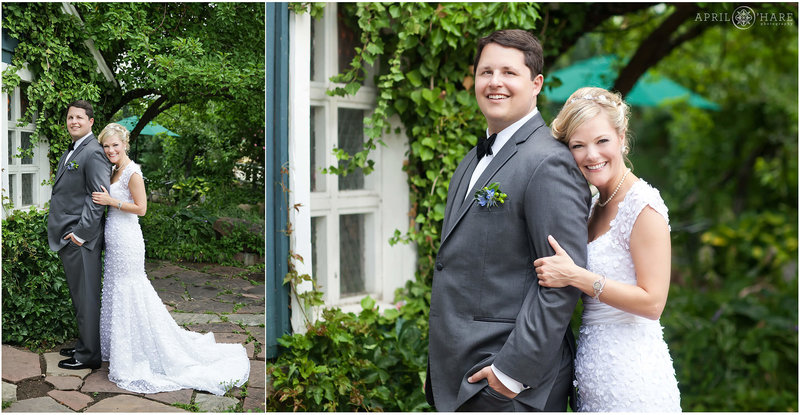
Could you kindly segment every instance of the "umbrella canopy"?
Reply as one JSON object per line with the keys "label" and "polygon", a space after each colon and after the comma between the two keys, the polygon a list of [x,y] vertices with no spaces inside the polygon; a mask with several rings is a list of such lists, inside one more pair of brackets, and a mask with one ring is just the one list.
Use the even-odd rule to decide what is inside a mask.
{"label": "umbrella canopy", "polygon": [[[610,55],[595,57],[577,62],[569,67],[558,70],[550,74],[544,84],[548,86],[554,76],[563,82],[560,86],[553,88],[546,87],[542,93],[549,99],[556,102],[565,102],[573,92],[582,87],[592,86],[593,87],[610,88],[617,75],[615,67],[617,57]],[[694,107],[715,110],[719,110],[719,105],[691,91],[666,77],[652,75],[649,70],[639,79],[625,99],[632,106],[657,106],[667,100],[680,99],[687,99],[689,104]]]}
{"label": "umbrella canopy", "polygon": [[[140,135],[147,135],[154,136],[160,133],[165,133],[168,135],[178,137],[179,135],[154,122],[151,121],[144,127],[140,133]],[[140,118],[136,116],[132,116],[123,119],[117,122],[119,124],[124,126],[130,131],[132,131],[138,122]]]}

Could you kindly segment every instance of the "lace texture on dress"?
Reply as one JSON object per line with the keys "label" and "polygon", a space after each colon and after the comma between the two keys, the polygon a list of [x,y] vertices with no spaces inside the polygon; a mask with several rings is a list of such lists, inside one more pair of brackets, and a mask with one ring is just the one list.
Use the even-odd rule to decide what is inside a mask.
{"label": "lace texture on dress", "polygon": [[[583,299],[584,307],[575,366],[579,410],[585,412],[604,412],[609,411],[632,412],[680,412],[680,398],[671,357],[659,321],[644,318],[616,309],[584,294]],[[668,225],[667,207],[656,190],[640,178],[628,191],[606,233],[590,243],[588,247],[588,269],[609,279],[632,285],[636,284],[636,274],[630,251],[630,237],[635,221],[646,206],[650,206],[663,216]]]}
{"label": "lace texture on dress", "polygon": [[[216,343],[213,333],[202,334],[185,330],[177,325],[152,286],[145,272],[145,246],[137,215],[121,211],[115,207],[110,207],[105,228],[105,252],[100,329],[102,358],[109,363],[109,379],[123,389],[139,393],[152,393],[185,389],[197,389],[221,395],[234,386],[240,386],[248,380],[250,365],[245,349],[241,344]],[[141,174],[140,166],[130,162],[118,181],[110,185],[109,193],[113,198],[132,203],[133,199],[128,187],[132,174]]]}

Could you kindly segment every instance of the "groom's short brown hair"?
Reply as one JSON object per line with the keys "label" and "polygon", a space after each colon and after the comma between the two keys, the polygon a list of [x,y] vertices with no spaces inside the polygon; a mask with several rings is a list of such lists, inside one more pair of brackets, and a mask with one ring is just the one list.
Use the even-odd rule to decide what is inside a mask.
{"label": "groom's short brown hair", "polygon": [[476,56],[474,62],[474,75],[476,73],[483,48],[490,43],[496,43],[502,46],[514,48],[523,52],[525,64],[530,69],[532,80],[543,71],[543,49],[541,44],[537,38],[527,31],[519,29],[509,29],[496,31],[488,36],[480,39],[478,43]]}
{"label": "groom's short brown hair", "polygon": [[[91,103],[85,100],[76,100],[71,103],[67,106],[66,113],[69,113],[69,108],[73,107],[77,108],[84,109],[88,119],[93,119],[93,107]],[[65,117],[66,119],[66,114]]]}

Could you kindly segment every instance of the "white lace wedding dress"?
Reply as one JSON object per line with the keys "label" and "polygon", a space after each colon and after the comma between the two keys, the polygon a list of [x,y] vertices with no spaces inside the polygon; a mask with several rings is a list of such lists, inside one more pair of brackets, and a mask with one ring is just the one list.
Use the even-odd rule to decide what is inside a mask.
{"label": "white lace wedding dress", "polygon": [[[189,388],[223,395],[229,387],[242,385],[249,377],[250,363],[243,345],[215,343],[213,333],[201,334],[185,330],[177,325],[156,293],[145,273],[145,246],[137,215],[123,212],[110,206],[105,228],[105,260],[100,327],[102,359],[109,362],[109,379],[123,389],[139,393],[154,393]],[[141,174],[140,166],[130,162],[117,182],[110,185],[109,193],[114,198],[125,202],[134,203],[127,184],[133,174]]]}
{"label": "white lace wedding dress", "polygon": [[[680,412],[680,397],[674,370],[668,348],[663,338],[662,328],[659,321],[644,318],[616,309],[584,294],[583,299],[584,308],[575,365],[576,383],[578,390],[578,410],[584,412],[646,412],[650,411],[667,412]],[[636,276],[629,245],[631,232],[637,217],[646,206],[652,207],[668,221],[667,209],[658,191],[641,179],[634,183],[619,206],[619,210],[608,231],[588,245],[588,270],[614,280],[632,285],[636,285]]]}

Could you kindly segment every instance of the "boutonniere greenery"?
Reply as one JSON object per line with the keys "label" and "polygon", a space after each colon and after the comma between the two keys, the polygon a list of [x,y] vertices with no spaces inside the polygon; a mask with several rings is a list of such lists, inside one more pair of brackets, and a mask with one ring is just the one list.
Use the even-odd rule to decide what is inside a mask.
{"label": "boutonniere greenery", "polygon": [[486,206],[489,210],[492,208],[504,203],[507,195],[500,190],[499,183],[495,182],[488,186],[476,191],[474,198],[482,207]]}
{"label": "boutonniere greenery", "polygon": [[71,161],[67,166],[67,170],[77,170],[79,166],[79,164],[75,161]]}

